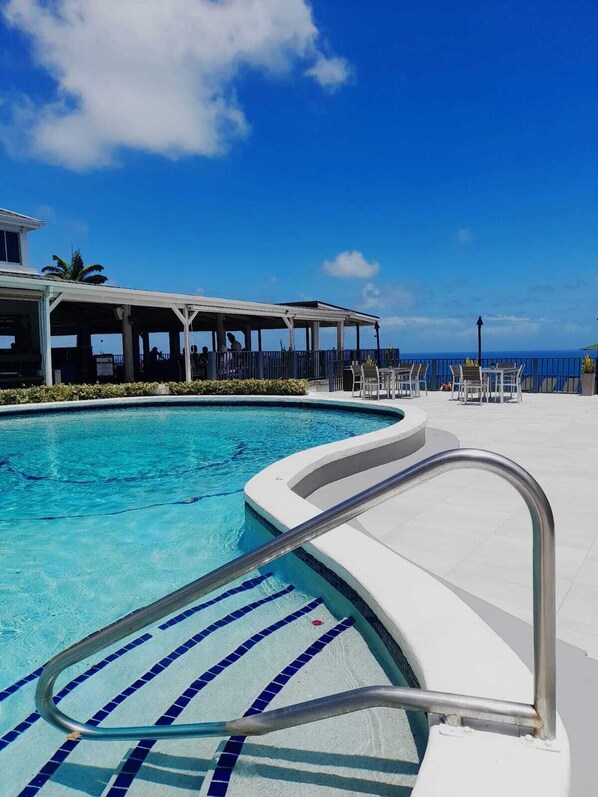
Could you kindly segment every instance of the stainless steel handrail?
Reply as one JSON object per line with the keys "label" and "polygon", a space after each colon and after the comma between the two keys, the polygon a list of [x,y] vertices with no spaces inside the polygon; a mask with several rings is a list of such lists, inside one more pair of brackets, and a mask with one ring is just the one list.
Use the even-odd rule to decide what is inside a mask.
{"label": "stainless steel handrail", "polygon": [[[516,463],[496,453],[472,449],[456,449],[434,455],[363,491],[172,593],[96,632],[52,658],[45,667],[39,679],[35,698],[38,711],[51,725],[67,731],[75,738],[102,740],[258,734],[376,706],[388,706],[438,713],[455,721],[463,718],[494,721],[533,729],[540,739],[553,740],[556,733],[555,602],[555,547],[553,514],[545,493],[533,477]],[[477,467],[506,479],[523,497],[532,518],[533,536],[534,701],[531,705],[500,700],[387,686],[368,687],[248,717],[227,721],[165,726],[120,727],[98,727],[73,719],[61,711],[52,700],[55,681],[64,670],[210,592],[288,553],[389,498],[449,470]]]}

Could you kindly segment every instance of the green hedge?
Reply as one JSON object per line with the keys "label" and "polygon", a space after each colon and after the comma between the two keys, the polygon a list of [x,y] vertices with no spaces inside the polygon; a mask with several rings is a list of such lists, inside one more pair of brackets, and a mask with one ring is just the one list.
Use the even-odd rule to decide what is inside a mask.
{"label": "green hedge", "polygon": [[[91,399],[116,398],[156,395],[158,383],[154,382],[140,383],[110,384],[36,386],[27,388],[5,389],[0,390],[0,405],[10,405],[65,401],[77,401]],[[242,395],[293,396],[305,395],[307,391],[307,380],[290,379],[286,380],[237,380],[178,382],[166,382],[170,395],[198,395],[211,396]]]}

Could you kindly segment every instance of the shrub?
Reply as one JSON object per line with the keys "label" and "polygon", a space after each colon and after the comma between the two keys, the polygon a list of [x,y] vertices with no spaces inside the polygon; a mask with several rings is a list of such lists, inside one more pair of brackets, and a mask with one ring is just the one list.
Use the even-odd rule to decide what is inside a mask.
{"label": "shrub", "polygon": [[[39,386],[0,390],[0,405],[15,405],[31,403],[38,403],[147,396],[156,395],[157,382],[137,382],[120,384],[99,384]],[[290,395],[305,395],[307,391],[307,380],[289,379],[287,380],[236,380],[180,382],[166,382],[170,395],[198,395],[208,396],[245,395],[279,396]]]}

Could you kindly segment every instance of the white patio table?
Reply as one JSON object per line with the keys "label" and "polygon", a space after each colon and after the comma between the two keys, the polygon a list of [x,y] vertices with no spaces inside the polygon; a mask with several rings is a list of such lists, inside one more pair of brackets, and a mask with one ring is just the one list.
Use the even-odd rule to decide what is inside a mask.
{"label": "white patio table", "polygon": [[516,374],[519,368],[515,367],[504,367],[500,368],[496,366],[490,367],[482,367],[481,371],[483,375],[494,376],[494,381],[497,389],[496,390],[500,404],[504,402],[504,380],[505,374]]}
{"label": "white patio table", "polygon": [[379,368],[380,375],[384,377],[387,394],[388,397],[391,398],[392,385],[396,378],[396,375],[405,374],[410,374],[412,366],[398,366],[396,367],[387,367]]}

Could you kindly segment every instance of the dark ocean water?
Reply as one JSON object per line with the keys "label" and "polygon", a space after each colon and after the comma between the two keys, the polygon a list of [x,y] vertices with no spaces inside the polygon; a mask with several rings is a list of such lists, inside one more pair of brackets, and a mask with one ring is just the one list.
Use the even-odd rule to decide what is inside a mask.
{"label": "dark ocean water", "polygon": [[[564,350],[521,350],[499,349],[487,349],[482,347],[482,357],[495,359],[499,361],[521,360],[525,358],[582,358],[585,353],[582,349]],[[477,358],[477,349],[447,352],[414,352],[400,350],[401,359],[417,358],[454,359]],[[594,359],[597,352],[589,352]]]}

